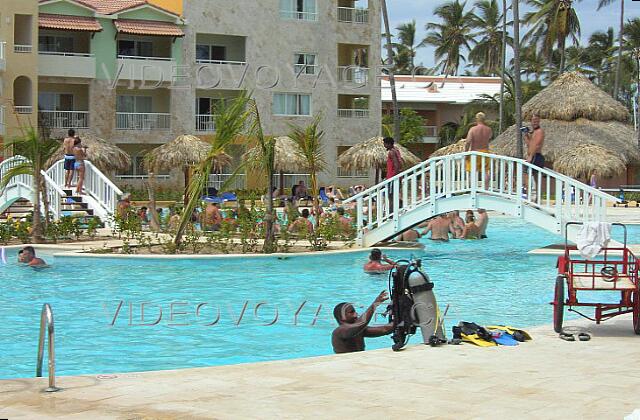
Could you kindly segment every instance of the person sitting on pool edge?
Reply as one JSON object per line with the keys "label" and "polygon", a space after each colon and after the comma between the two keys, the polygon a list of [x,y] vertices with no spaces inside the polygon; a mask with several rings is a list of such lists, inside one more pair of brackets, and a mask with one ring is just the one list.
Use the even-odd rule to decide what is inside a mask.
{"label": "person sitting on pool edge", "polygon": [[339,325],[332,333],[332,343],[333,349],[336,354],[355,352],[365,350],[365,337],[378,337],[387,335],[393,331],[393,324],[391,323],[385,325],[373,326],[368,326],[375,312],[376,308],[388,298],[386,291],[382,291],[367,310],[359,317],[353,305],[346,302],[341,303],[335,306],[333,313]]}
{"label": "person sitting on pool edge", "polygon": [[31,246],[27,246],[22,249],[22,254],[23,262],[32,267],[43,267],[47,265],[43,259],[36,257],[36,253],[35,249]]}
{"label": "person sitting on pool edge", "polygon": [[[373,248],[369,257],[369,261],[364,265],[364,272],[371,274],[377,274],[387,272],[393,268],[396,265],[395,262],[389,259],[385,255],[384,256],[379,248]],[[384,261],[385,263],[381,262]]]}

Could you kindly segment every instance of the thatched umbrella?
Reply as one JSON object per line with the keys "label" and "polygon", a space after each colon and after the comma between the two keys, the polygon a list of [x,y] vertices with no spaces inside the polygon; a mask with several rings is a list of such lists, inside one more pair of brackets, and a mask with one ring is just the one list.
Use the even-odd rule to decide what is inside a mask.
{"label": "thatched umbrella", "polygon": [[433,152],[429,157],[436,157],[465,152],[464,151],[467,144],[467,139],[462,139],[457,142],[444,147],[438,149]]}
{"label": "thatched umbrella", "polygon": [[601,146],[592,144],[579,144],[566,151],[553,162],[553,169],[556,171],[577,179],[583,178],[588,180],[594,169],[599,177],[610,178],[621,174],[625,172],[627,162],[625,158],[619,154]]}
{"label": "thatched umbrella", "polygon": [[[541,118],[541,126],[545,132],[545,141],[543,153],[547,161],[552,162],[562,157],[567,150],[579,144],[598,145],[621,157],[628,162],[635,163],[640,162],[640,154],[634,139],[634,128],[629,124],[630,115],[624,106],[596,86],[583,75],[574,72],[563,74],[549,86],[532,98],[523,108],[523,116],[526,121],[536,114]],[[516,156],[516,135],[518,127],[512,126],[495,139],[490,146],[491,150],[498,154]]]}
{"label": "thatched umbrella", "polygon": [[[99,169],[104,172],[108,172],[116,170],[125,170],[130,166],[131,160],[129,155],[123,150],[114,144],[89,133],[80,136],[82,145],[87,146],[87,159]],[[59,148],[49,161],[48,166],[59,160],[64,158],[64,152],[63,145]]]}
{"label": "thatched umbrella", "polygon": [[[376,169],[376,178],[378,178],[378,173],[385,169],[387,160],[388,152],[384,146],[383,137],[378,136],[357,144],[351,147],[339,156],[338,160],[338,164],[346,170],[368,170],[372,168]],[[409,168],[421,162],[419,158],[403,146],[396,144],[396,146],[399,150],[403,161],[404,168]]]}
{"label": "thatched umbrella", "polygon": [[[210,144],[193,135],[181,135],[172,141],[154,149],[146,156],[148,168],[155,173],[162,170],[171,170],[177,168],[183,168],[185,177],[185,189],[188,185],[189,181],[189,169],[194,165],[198,164],[207,158],[212,148]],[[232,159],[229,155],[223,153],[218,155],[214,164],[214,169],[219,170],[224,166],[230,163]]]}
{"label": "thatched umbrella", "polygon": [[[279,182],[279,187],[281,194],[284,188],[284,172],[295,172],[306,165],[305,159],[297,152],[298,148],[297,144],[288,136],[275,137],[274,171],[279,172],[280,177]],[[262,152],[259,147],[254,147],[247,151],[242,157],[246,160],[260,160]]]}

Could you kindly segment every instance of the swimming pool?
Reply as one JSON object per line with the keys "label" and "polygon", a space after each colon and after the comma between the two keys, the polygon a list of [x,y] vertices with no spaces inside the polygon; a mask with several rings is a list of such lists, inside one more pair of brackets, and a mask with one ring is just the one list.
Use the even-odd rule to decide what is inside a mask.
{"label": "swimming pool", "polygon": [[[40,271],[16,265],[13,252],[10,264],[0,268],[0,378],[34,376],[40,311],[44,301],[51,304],[55,313],[57,375],[108,373],[185,368],[325,355],[331,353],[330,334],[335,325],[331,313],[333,306],[340,301],[351,301],[366,306],[387,286],[387,276],[370,276],[361,272],[367,253],[325,255],[209,260],[141,260],[55,257],[52,268]],[[555,258],[525,254],[531,249],[559,242],[559,237],[517,220],[497,218],[491,221],[488,240],[480,241],[425,242],[425,249],[414,251],[413,255],[422,257],[427,271],[435,283],[440,306],[451,305],[447,320],[449,325],[462,320],[490,323],[498,322],[526,326],[550,323],[552,294],[555,270]],[[390,337],[367,340],[367,349],[391,346]],[[390,258],[409,257],[410,251],[389,251]],[[144,322],[140,321],[141,308],[144,304]],[[417,344],[419,336],[410,341]]]}

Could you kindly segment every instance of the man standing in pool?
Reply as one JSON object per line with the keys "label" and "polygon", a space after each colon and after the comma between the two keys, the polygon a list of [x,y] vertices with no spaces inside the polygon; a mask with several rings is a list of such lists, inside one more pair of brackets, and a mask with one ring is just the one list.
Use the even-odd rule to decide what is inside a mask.
{"label": "man standing in pool", "polygon": [[476,221],[477,222],[475,222],[479,229],[480,239],[487,239],[486,232],[489,221],[489,218],[487,213],[485,209],[478,209],[478,217]]}
{"label": "man standing in pool", "polygon": [[375,312],[376,308],[388,298],[386,291],[382,291],[363,315],[359,316],[352,304],[344,302],[335,306],[333,313],[339,325],[332,333],[332,346],[336,354],[361,351],[365,351],[365,337],[378,337],[390,334],[393,330],[393,324],[391,323],[385,325],[373,326],[368,326]]}
{"label": "man standing in pool", "polygon": [[431,240],[442,241],[449,241],[449,234],[450,232],[455,239],[456,235],[456,232],[453,227],[451,220],[444,214],[440,214],[430,221],[426,227],[426,229],[422,232],[422,236],[424,236],[431,231]]}
{"label": "man standing in pool", "polygon": [[47,266],[46,262],[43,259],[36,257],[36,252],[33,246],[27,246],[22,249],[22,254],[23,262],[32,267],[43,267]]}

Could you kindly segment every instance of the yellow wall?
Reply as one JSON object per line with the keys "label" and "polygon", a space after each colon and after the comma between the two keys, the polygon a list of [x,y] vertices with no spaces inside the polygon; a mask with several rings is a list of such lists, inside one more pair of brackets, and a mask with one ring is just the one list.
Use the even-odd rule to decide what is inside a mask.
{"label": "yellow wall", "polygon": [[175,13],[182,15],[183,9],[183,0],[149,0],[149,3],[153,4]]}

